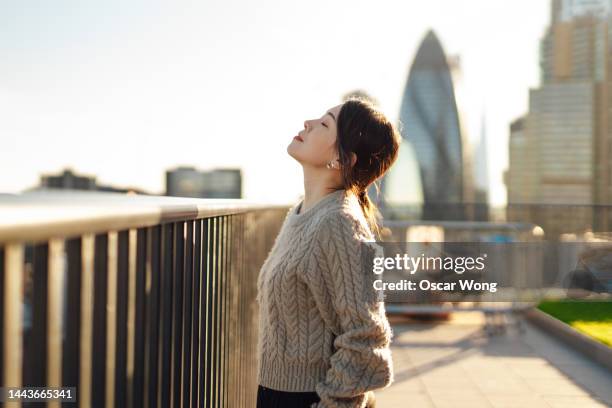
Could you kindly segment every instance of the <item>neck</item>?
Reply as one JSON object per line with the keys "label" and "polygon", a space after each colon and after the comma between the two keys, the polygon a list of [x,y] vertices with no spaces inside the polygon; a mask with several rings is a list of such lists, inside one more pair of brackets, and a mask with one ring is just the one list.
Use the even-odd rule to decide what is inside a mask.
{"label": "neck", "polygon": [[323,169],[323,170],[304,166],[304,197],[302,206],[299,212],[303,212],[307,210],[325,196],[330,193],[342,188],[341,184],[339,180],[340,175],[338,171],[334,171],[327,169]]}

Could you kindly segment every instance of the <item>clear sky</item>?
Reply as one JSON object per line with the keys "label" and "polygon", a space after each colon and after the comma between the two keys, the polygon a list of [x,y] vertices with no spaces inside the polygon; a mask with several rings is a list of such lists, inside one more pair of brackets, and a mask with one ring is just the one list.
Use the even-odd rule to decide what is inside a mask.
{"label": "clear sky", "polygon": [[156,194],[164,191],[164,170],[179,165],[192,165],[202,169],[242,166],[245,198],[278,202],[294,201],[303,191],[301,166],[286,154],[286,148],[307,118],[316,118],[340,101],[341,94],[361,87],[379,100],[383,111],[397,122],[401,96],[415,51],[429,27],[436,31],[448,55],[460,55],[462,68],[460,88],[464,125],[471,140],[479,140],[483,111],[486,115],[492,202],[503,203],[506,195],[501,172],[507,165],[507,143],[509,123],[528,109],[528,89],[539,85],[538,44],[549,21],[549,0],[407,0],[351,1],[224,0],[194,1],[168,0],[42,1],[4,0],[0,2],[0,167],[0,192],[18,192],[38,183],[40,172],[58,172],[68,165],[79,173],[96,175],[100,183],[143,188]]}

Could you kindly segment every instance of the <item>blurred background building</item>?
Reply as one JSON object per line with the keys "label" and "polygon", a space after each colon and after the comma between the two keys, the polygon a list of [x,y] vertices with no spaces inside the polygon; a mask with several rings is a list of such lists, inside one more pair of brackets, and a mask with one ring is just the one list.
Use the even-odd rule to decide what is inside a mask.
{"label": "blurred background building", "polygon": [[208,171],[200,171],[193,167],[179,167],[175,169],[166,171],[166,195],[173,196],[201,198],[242,198],[242,173],[240,169],[215,169]]}
{"label": "blurred background building", "polygon": [[[508,191],[508,219],[537,222],[552,235],[575,230],[586,224],[598,229],[598,223],[608,226],[608,211],[598,211],[593,205],[609,203],[612,198],[611,181],[612,165],[611,161],[612,133],[610,126],[610,56],[609,43],[612,33],[609,28],[610,0],[575,1],[567,0],[553,0],[551,4],[551,24],[541,42],[540,51],[541,86],[529,92],[529,113],[510,124],[509,153],[509,167],[505,178]],[[563,215],[568,205],[573,207],[571,218]]]}
{"label": "blurred background building", "polygon": [[24,190],[25,191],[61,190],[83,190],[96,191],[115,192],[126,193],[130,192],[140,194],[150,194],[141,189],[135,188],[122,188],[109,185],[98,184],[95,176],[87,175],[82,175],[76,174],[71,168],[65,168],[60,174],[42,174],[40,177],[40,185]]}
{"label": "blurred background building", "polygon": [[483,111],[481,123],[480,136],[474,152],[473,161],[473,173],[474,177],[473,194],[473,220],[484,221],[489,220],[490,216],[490,212],[489,187],[490,183],[489,172],[489,141],[486,123],[486,117]]}
{"label": "blurred background building", "polygon": [[464,204],[475,202],[472,157],[461,123],[457,102],[454,80],[460,71],[460,61],[458,57],[448,59],[436,34],[430,29],[423,39],[412,64],[404,90],[400,111],[399,129],[402,136],[400,155],[395,165],[383,179],[381,184],[382,198],[377,197],[387,216],[402,218],[406,217],[430,220],[453,220],[474,219],[474,210]]}

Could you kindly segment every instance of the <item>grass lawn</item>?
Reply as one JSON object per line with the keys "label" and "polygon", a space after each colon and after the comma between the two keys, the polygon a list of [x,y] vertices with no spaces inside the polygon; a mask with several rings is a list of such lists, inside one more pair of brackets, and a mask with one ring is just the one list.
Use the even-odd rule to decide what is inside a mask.
{"label": "grass lawn", "polygon": [[612,347],[612,302],[600,301],[586,301],[565,300],[561,301],[544,301],[539,304],[538,308],[544,312],[568,324],[583,333],[611,347]]}

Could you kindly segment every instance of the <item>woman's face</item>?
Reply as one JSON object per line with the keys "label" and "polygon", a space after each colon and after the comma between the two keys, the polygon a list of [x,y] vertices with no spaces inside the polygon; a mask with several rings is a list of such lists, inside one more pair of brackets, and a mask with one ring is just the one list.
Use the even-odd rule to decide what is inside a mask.
{"label": "woman's face", "polygon": [[342,104],[327,110],[320,118],[308,120],[304,121],[304,129],[298,133],[287,147],[287,153],[303,165],[308,165],[318,167],[324,167],[328,162],[337,158],[336,148],[335,147],[337,135],[337,120]]}

